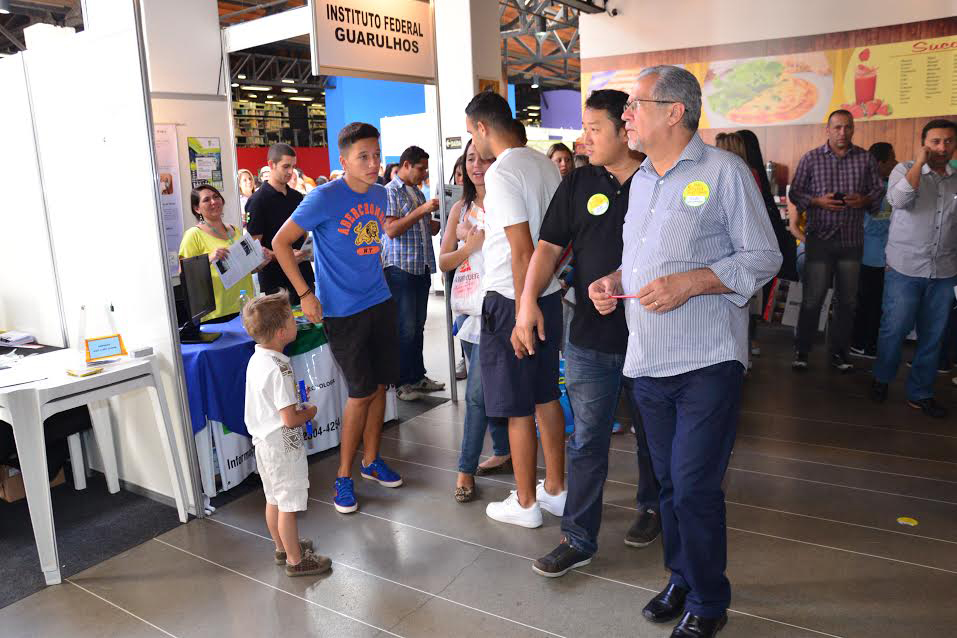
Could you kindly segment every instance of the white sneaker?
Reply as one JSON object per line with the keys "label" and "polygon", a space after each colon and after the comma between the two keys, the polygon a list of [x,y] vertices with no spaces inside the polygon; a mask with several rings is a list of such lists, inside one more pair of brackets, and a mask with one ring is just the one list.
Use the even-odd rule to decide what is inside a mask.
{"label": "white sneaker", "polygon": [[422,398],[422,395],[411,383],[398,387],[396,395],[399,400],[410,401],[418,400]]}
{"label": "white sneaker", "polygon": [[440,391],[445,389],[445,383],[436,381],[426,376],[419,381],[411,386],[415,391],[422,392],[433,392]]}
{"label": "white sneaker", "polygon": [[538,482],[536,490],[536,498],[542,509],[549,513],[559,517],[563,516],[567,495],[567,490],[563,490],[560,494],[554,496],[548,493],[545,488],[544,480]]}
{"label": "white sneaker", "polygon": [[486,512],[488,517],[500,522],[512,524],[528,528],[536,528],[542,526],[542,515],[540,506],[537,502],[528,508],[523,508],[518,501],[517,491],[513,490],[503,502],[492,502],[487,505]]}

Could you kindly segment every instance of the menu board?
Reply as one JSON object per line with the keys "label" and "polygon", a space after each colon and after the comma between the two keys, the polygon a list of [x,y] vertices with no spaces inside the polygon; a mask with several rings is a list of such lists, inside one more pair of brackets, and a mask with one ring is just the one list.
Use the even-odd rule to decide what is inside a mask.
{"label": "menu board", "polygon": [[[957,36],[856,48],[697,63],[682,65],[696,76],[701,84],[703,101],[700,128],[726,128],[823,123],[831,111],[841,108],[851,111],[857,120],[874,120],[942,115],[957,112]],[[598,88],[630,91],[641,69],[632,69],[586,73],[582,75],[583,98]]]}

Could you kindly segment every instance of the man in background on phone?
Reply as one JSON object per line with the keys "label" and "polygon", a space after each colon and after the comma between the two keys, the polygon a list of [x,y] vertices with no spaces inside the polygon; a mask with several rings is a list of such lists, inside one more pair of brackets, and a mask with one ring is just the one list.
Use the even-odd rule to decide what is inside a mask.
{"label": "man in background on phone", "polygon": [[949,164],[957,144],[957,124],[951,120],[935,119],[924,126],[916,161],[898,164],[890,176],[887,198],[893,209],[886,253],[887,261],[883,307],[871,395],[876,402],[884,402],[888,395],[888,385],[895,377],[900,363],[902,346],[907,335],[916,327],[918,338],[906,387],[908,405],[933,418],[946,418],[948,411],[934,400],[934,389],[940,352],[957,283],[957,173]]}
{"label": "man in background on phone", "polygon": [[421,398],[421,393],[438,391],[445,388],[445,384],[427,378],[423,358],[424,334],[432,272],[437,272],[431,237],[438,233],[440,225],[431,215],[440,208],[437,199],[428,200],[418,186],[428,177],[428,153],[416,146],[410,146],[401,154],[397,175],[386,186],[389,205],[384,227],[385,235],[382,245],[383,262],[385,277],[397,306],[398,322],[400,374],[397,396],[400,400],[415,400]]}
{"label": "man in background on phone", "polygon": [[798,322],[795,352],[792,367],[795,371],[806,371],[823,303],[832,281],[836,280],[836,305],[830,337],[830,364],[843,373],[854,369],[847,356],[855,311],[863,242],[863,217],[879,207],[883,190],[883,185],[876,161],[866,150],[853,144],[854,122],[850,112],[842,109],[831,112],[826,125],[827,143],[806,153],[799,161],[788,195],[799,211],[807,211],[807,225],[804,233],[795,227],[796,219],[792,220],[791,232],[805,243],[806,256],[802,303]]}

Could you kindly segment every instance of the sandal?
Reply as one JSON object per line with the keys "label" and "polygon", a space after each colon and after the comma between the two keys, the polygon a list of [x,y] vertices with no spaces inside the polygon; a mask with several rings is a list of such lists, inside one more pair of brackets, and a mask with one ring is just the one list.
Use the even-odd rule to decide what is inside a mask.
{"label": "sandal", "polygon": [[478,476],[484,476],[503,473],[501,474],[513,473],[513,467],[511,457],[500,465],[490,467],[486,467],[478,466],[475,475]]}
{"label": "sandal", "polygon": [[475,487],[456,487],[454,494],[455,500],[460,503],[467,503],[473,501],[475,498]]}

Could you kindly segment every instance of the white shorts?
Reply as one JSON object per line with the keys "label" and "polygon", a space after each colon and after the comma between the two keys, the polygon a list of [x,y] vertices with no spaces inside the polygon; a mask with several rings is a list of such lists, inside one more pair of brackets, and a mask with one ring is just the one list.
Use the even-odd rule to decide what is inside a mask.
{"label": "white shorts", "polygon": [[305,511],[307,506],[309,482],[308,471],[302,428],[289,428],[283,427],[266,436],[255,445],[255,450],[258,470],[260,474],[267,503],[278,507],[281,512],[290,512]]}

